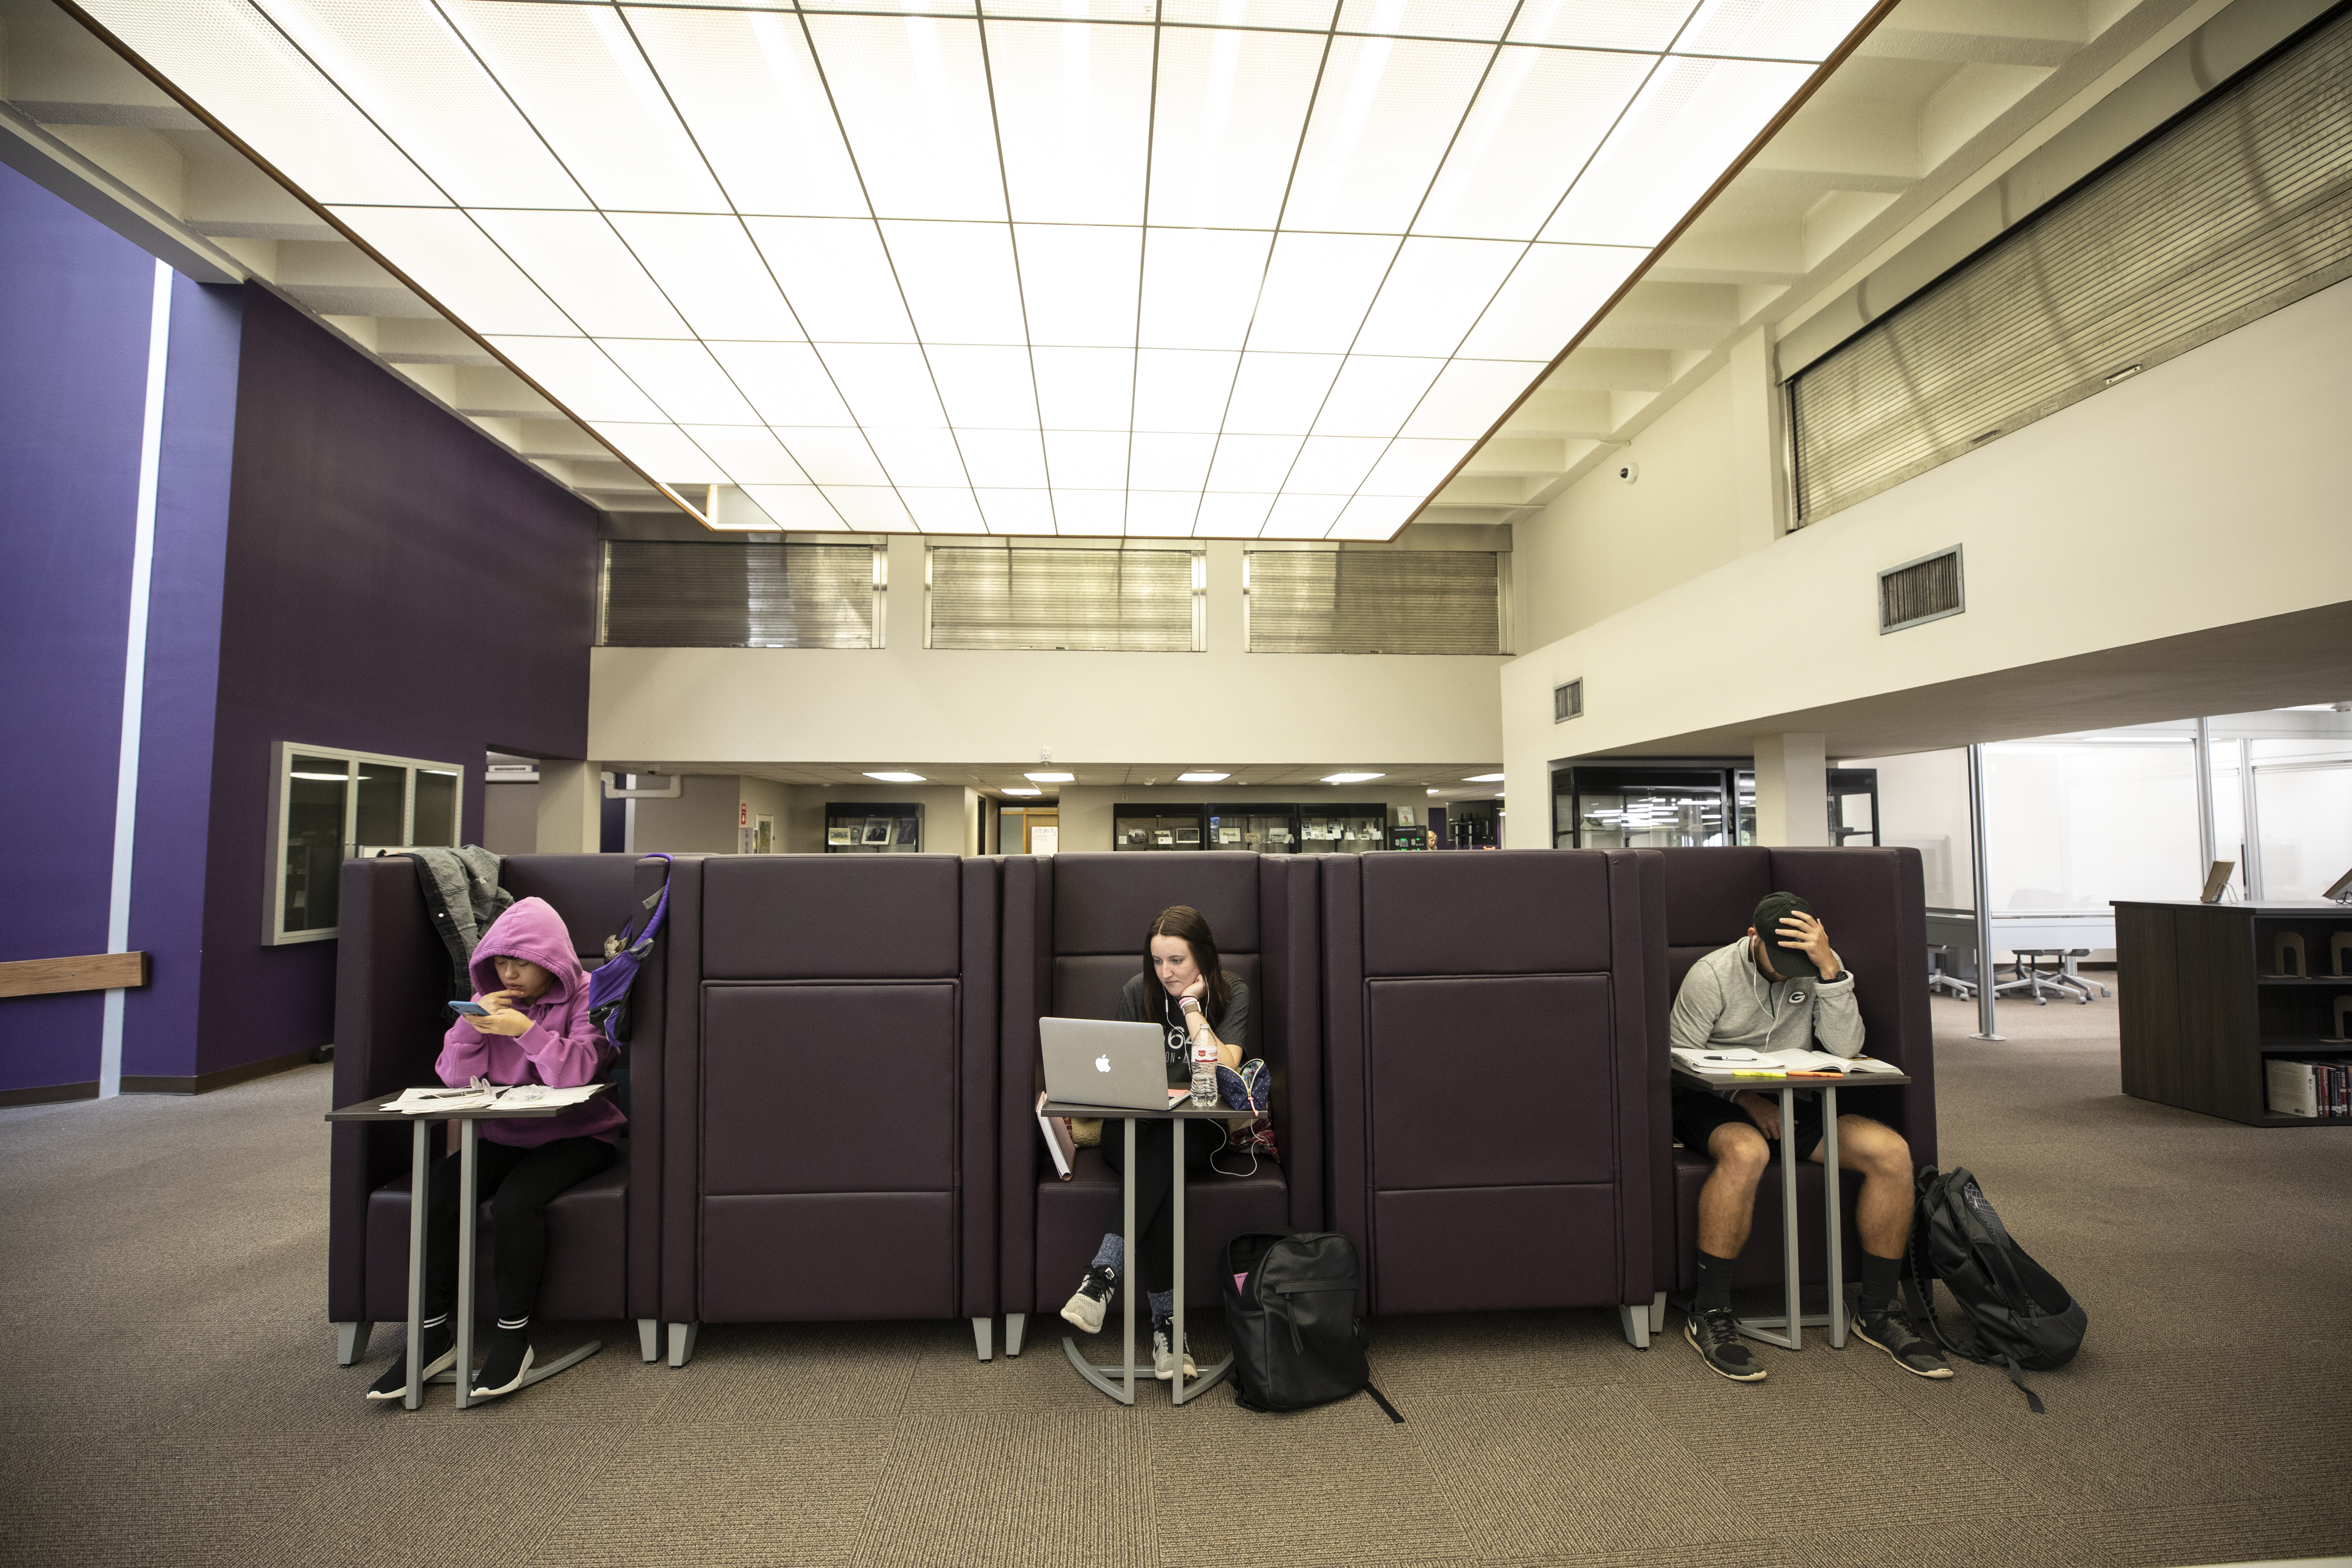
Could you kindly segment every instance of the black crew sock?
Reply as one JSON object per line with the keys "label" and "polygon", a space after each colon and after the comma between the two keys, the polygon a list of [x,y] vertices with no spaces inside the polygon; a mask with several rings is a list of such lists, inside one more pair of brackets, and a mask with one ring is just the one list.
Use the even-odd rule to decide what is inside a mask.
{"label": "black crew sock", "polygon": [[1695,1307],[1698,1311],[1728,1310],[1731,1305],[1730,1293],[1736,1259],[1715,1257],[1701,1250],[1697,1255],[1699,1280],[1695,1298]]}
{"label": "black crew sock", "polygon": [[500,1337],[525,1340],[529,1338],[530,1318],[526,1316],[519,1319],[501,1319],[497,1321],[496,1331]]}
{"label": "black crew sock", "polygon": [[1862,1262],[1862,1278],[1857,1306],[1859,1312],[1866,1317],[1884,1314],[1891,1307],[1903,1262],[1902,1258],[1885,1258],[1864,1252]]}

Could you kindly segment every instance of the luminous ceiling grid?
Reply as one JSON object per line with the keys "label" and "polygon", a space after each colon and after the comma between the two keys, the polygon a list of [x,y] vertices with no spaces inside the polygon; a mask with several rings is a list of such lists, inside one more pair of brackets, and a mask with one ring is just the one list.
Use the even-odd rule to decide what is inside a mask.
{"label": "luminous ceiling grid", "polygon": [[958,532],[1383,538],[1399,529],[1861,18],[1866,0],[1338,0],[1312,7],[1287,0],[1065,0],[1056,5],[709,6],[579,0],[84,0],[96,20],[551,397],[673,491],[728,484],[761,508],[751,526]]}

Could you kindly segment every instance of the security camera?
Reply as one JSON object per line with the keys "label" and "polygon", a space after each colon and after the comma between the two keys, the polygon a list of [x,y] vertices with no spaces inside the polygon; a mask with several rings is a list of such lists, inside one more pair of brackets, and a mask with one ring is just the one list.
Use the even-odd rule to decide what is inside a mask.
{"label": "security camera", "polygon": [[1616,477],[1622,482],[1628,485],[1637,482],[1640,476],[1640,468],[1637,463],[1629,461],[1622,464],[1616,471]]}

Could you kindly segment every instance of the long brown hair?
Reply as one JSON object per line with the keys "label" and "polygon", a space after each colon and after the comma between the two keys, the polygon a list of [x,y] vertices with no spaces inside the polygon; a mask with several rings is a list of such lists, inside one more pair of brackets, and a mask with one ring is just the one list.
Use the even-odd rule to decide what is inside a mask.
{"label": "long brown hair", "polygon": [[1142,974],[1146,995],[1170,995],[1156,975],[1150,946],[1152,938],[1166,936],[1185,941],[1207,984],[1204,1011],[1213,1030],[1223,1023],[1231,996],[1231,984],[1222,970],[1219,954],[1209,923],[1194,908],[1179,905],[1165,909],[1152,921],[1147,931],[1142,958]]}

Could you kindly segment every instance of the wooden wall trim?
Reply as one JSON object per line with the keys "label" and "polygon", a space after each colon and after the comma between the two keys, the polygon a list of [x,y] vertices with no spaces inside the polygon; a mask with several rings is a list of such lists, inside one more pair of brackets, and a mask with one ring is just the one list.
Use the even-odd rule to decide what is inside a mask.
{"label": "wooden wall trim", "polygon": [[0,963],[0,997],[142,987],[149,984],[149,955],[144,951]]}

